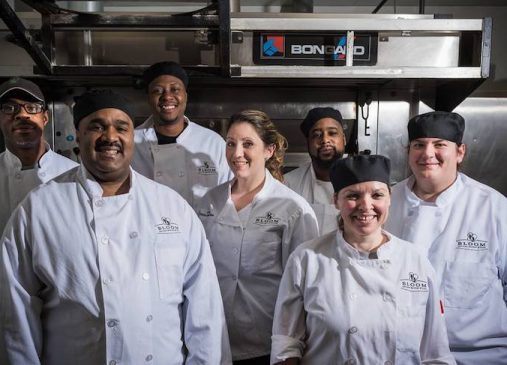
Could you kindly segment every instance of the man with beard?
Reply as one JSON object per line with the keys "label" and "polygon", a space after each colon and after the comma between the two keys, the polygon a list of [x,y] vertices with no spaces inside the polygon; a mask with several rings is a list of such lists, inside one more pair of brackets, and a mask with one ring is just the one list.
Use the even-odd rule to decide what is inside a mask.
{"label": "man with beard", "polygon": [[329,171],[333,162],[342,157],[345,149],[346,140],[342,124],[343,120],[341,113],[337,110],[329,107],[319,107],[310,110],[299,127],[307,140],[308,152],[311,158],[310,162],[284,175],[286,185],[302,196],[310,203],[316,214],[318,221],[321,236],[338,228],[337,217],[338,211],[334,204],[333,197],[334,191],[329,175]]}
{"label": "man with beard", "polygon": [[39,87],[31,81],[20,78],[13,78],[0,85],[0,128],[4,137],[6,151],[0,154],[0,235],[12,212],[31,189],[55,177],[77,165],[75,162],[52,151],[44,138],[43,131],[48,122],[48,114],[45,103],[45,99]]}
{"label": "man with beard", "polygon": [[131,104],[121,96],[106,90],[86,93],[75,102],[74,119],[82,164],[28,194],[26,198],[13,213],[0,244],[0,363],[4,365],[33,364],[57,365],[70,364],[80,365],[197,364],[230,364],[230,354],[220,291],[210,250],[202,225],[192,208],[173,190],[144,177],[130,168],[134,147],[134,128]]}
{"label": "man with beard", "polygon": [[184,69],[178,64],[174,62],[162,62],[151,65],[143,74],[143,81],[147,89],[149,103],[153,113],[135,132],[136,153],[132,164],[133,168],[145,176],[170,187],[183,196],[191,206],[195,207],[197,202],[209,189],[229,180],[232,176],[225,158],[225,142],[218,134],[191,121],[184,115],[186,109],[188,77]]}

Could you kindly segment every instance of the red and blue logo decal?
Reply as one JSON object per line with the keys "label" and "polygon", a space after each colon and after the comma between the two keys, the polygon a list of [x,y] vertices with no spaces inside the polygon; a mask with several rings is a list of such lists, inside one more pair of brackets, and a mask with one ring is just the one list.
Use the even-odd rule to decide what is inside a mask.
{"label": "red and blue logo decal", "polygon": [[285,53],[285,40],[284,36],[280,35],[262,35],[262,44],[263,56],[272,57],[284,57]]}

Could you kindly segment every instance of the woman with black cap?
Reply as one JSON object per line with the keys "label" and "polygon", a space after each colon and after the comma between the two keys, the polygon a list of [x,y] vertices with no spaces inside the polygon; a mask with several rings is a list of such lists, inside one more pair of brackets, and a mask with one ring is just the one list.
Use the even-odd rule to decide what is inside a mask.
{"label": "woman with black cap", "polygon": [[435,270],[444,302],[450,348],[459,365],[474,365],[478,364],[507,365],[507,199],[497,191],[459,172],[459,166],[464,160],[466,149],[463,139],[466,121],[460,114],[449,112],[435,111],[413,117],[408,124],[409,145],[408,162],[413,175],[396,185],[393,189],[391,216],[386,226],[389,231],[411,242],[427,256]]}
{"label": "woman with black cap", "polygon": [[336,161],[331,168],[331,179],[335,192],[335,203],[340,212],[339,229],[302,245],[290,256],[281,283],[276,305],[273,329],[271,363],[290,364],[436,364],[456,364],[450,353],[433,271],[429,262],[407,243],[383,230],[382,225],[387,219],[390,202],[389,176],[391,163],[385,156],[373,155],[369,156],[355,156]]}
{"label": "woman with black cap", "polygon": [[281,167],[286,146],[286,141],[266,114],[255,110],[246,110],[231,117],[226,139],[226,158],[234,175],[234,179],[211,190],[203,197],[198,213],[204,225],[216,267],[224,304],[234,364],[249,365],[269,364],[273,313],[280,280],[289,254],[301,243],[318,236],[318,224],[313,210],[303,198],[281,183]]}

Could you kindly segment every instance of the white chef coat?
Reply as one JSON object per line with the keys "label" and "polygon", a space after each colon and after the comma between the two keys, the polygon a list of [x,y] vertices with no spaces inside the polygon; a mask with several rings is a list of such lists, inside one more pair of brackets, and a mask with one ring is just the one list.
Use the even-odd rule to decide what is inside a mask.
{"label": "white chef coat", "polygon": [[201,205],[197,212],[204,224],[217,270],[230,338],[233,360],[247,359],[270,354],[273,312],[280,279],[288,257],[297,245],[318,235],[318,225],[313,211],[304,199],[278,181],[266,170],[265,184],[252,201],[247,225],[243,226],[230,195],[233,181],[221,185],[209,191],[202,200]]}
{"label": "white chef coat", "polygon": [[135,154],[131,166],[138,172],[147,177],[172,188],[185,198],[190,205],[195,208],[198,200],[210,189],[231,179],[233,175],[230,171],[225,155],[225,140],[215,132],[189,121],[185,116],[186,127],[173,144],[158,145],[152,116],[135,130]]}
{"label": "white chef coat", "polygon": [[106,364],[110,365],[169,364],[210,364],[231,363],[221,297],[212,258],[202,225],[192,209],[177,193],[132,171],[130,193],[103,198],[101,186],[81,166],[34,190],[15,210],[1,241],[0,266],[0,317],[4,330],[6,348],[10,359],[6,364],[85,365]]}
{"label": "white chef coat", "polygon": [[384,232],[391,239],[377,250],[378,259],[368,259],[368,253],[358,251],[345,241],[340,231],[334,231],[300,246],[289,258],[281,283],[276,305],[273,329],[271,363],[276,363],[292,357],[301,358],[300,365],[330,364],[359,365],[382,364],[386,365],[456,364],[450,352],[432,267],[428,260],[412,248],[410,244]]}
{"label": "white chef coat", "polygon": [[450,345],[457,362],[464,365],[486,364],[491,365],[507,365],[507,199],[495,190],[470,178],[460,172],[456,181],[447,190],[440,194],[435,203],[424,202],[412,192],[414,176],[402,181],[393,188],[389,219],[386,228],[394,234],[412,242],[427,255],[435,270],[441,286],[441,294],[445,299],[446,319]]}
{"label": "white chef coat", "polygon": [[[319,224],[320,235],[336,230],[338,227],[338,216],[339,212],[334,205],[332,183],[318,180],[316,177],[311,161],[291,171],[284,175],[284,183],[298,194],[304,197],[314,210]],[[323,196],[323,194],[317,194],[317,189],[328,190],[328,196]]]}
{"label": "white chef coat", "polygon": [[52,151],[46,142],[46,151],[32,169],[22,170],[22,164],[18,157],[7,149],[0,154],[0,235],[3,230],[12,212],[26,195],[31,190],[37,186],[50,180],[68,170],[78,165],[77,163]]}

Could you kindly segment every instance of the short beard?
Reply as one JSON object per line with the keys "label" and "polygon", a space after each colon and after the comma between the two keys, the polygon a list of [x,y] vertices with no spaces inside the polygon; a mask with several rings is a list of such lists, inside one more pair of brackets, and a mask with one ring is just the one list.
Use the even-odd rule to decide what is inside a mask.
{"label": "short beard", "polygon": [[337,160],[343,157],[343,152],[335,150],[335,154],[333,158],[328,160],[324,160],[317,156],[310,155],[313,164],[319,168],[325,170],[329,170],[332,164]]}

